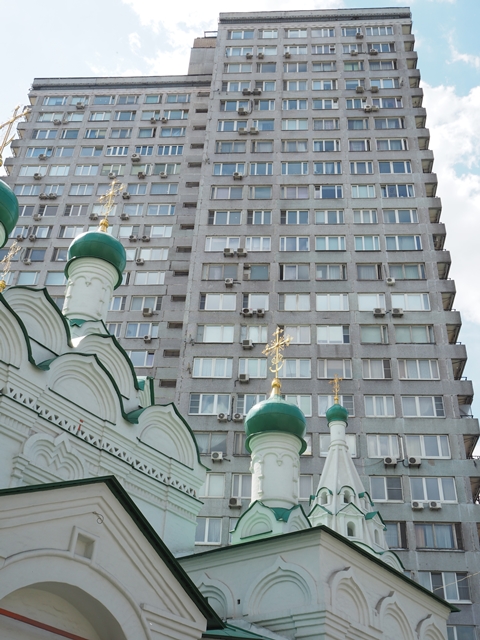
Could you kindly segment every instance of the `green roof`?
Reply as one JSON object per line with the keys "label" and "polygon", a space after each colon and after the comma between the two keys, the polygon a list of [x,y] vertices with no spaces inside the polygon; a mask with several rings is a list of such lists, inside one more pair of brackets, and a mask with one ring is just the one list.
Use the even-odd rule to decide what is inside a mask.
{"label": "green roof", "polygon": [[15,227],[19,216],[19,208],[18,201],[12,189],[4,182],[0,179],[0,224],[4,227],[5,237],[3,240],[2,247],[6,244],[9,235]]}
{"label": "green roof", "polygon": [[202,637],[207,638],[232,638],[240,640],[244,639],[247,640],[267,640],[268,637],[257,634],[237,627],[229,623],[225,623],[225,628],[216,630],[208,630],[203,633]]}
{"label": "green roof", "polygon": [[88,231],[76,237],[71,244],[68,250],[67,261],[64,272],[67,278],[69,277],[69,266],[76,259],[89,257],[103,260],[113,265],[116,269],[118,273],[118,278],[115,289],[121,285],[123,273],[126,265],[126,253],[124,247],[117,239],[102,231]]}
{"label": "green roof", "polygon": [[246,447],[249,452],[251,452],[249,444],[252,437],[260,433],[271,432],[279,432],[288,433],[297,436],[301,442],[301,454],[306,450],[306,444],[303,439],[306,432],[306,420],[302,411],[295,405],[289,403],[284,400],[278,395],[273,395],[266,400],[253,406],[248,413],[245,419],[245,431],[247,436]]}
{"label": "green roof", "polygon": [[338,421],[348,423],[348,411],[342,406],[337,403],[331,407],[327,410],[326,415],[327,420],[329,425],[332,422]]}

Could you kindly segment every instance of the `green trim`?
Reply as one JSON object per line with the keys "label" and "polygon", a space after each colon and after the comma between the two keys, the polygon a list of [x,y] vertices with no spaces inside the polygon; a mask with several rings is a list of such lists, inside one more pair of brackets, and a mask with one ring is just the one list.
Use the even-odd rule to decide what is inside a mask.
{"label": "green trim", "polygon": [[453,612],[457,612],[461,610],[449,603],[387,564],[382,560],[373,555],[325,525],[320,525],[310,529],[306,529],[268,538],[263,538],[256,540],[247,541],[239,545],[234,545],[216,548],[211,550],[197,553],[179,558],[180,563],[184,560],[189,560],[209,554],[215,555],[233,553],[247,545],[251,546],[256,545],[277,544],[282,538],[286,541],[291,538],[310,535],[315,536],[326,534],[331,536],[370,560],[398,578],[448,608]]}
{"label": "green trim", "polygon": [[169,569],[200,612],[207,620],[207,630],[225,629],[224,623],[202,595],[188,575],[153,528],[149,522],[136,505],[130,496],[114,476],[101,477],[51,483],[45,484],[16,487],[0,490],[0,497],[5,496],[44,491],[50,491],[82,486],[98,484],[105,484],[131,518],[146,540]]}
{"label": "green trim", "polygon": [[319,493],[323,490],[326,489],[329,494],[333,496],[333,492],[326,486],[324,485],[318,489],[315,495],[315,497],[318,497]]}
{"label": "green trim", "polygon": [[[290,508],[272,507],[268,507],[274,514],[277,521],[284,522],[288,522],[290,516],[292,512],[300,508],[304,516],[308,519],[304,511],[302,506],[299,504]],[[268,506],[262,502],[261,504],[264,506]]]}
{"label": "green trim", "polygon": [[263,636],[237,627],[228,623],[224,623],[226,628],[219,630],[206,631],[202,635],[203,638],[232,638],[240,640],[270,640],[269,636]]}
{"label": "green trim", "polygon": [[333,512],[328,509],[322,505],[316,503],[309,513],[308,516],[309,520],[312,515],[317,509],[320,509],[328,514],[332,516],[334,515]]}
{"label": "green trim", "polygon": [[100,230],[93,230],[82,233],[73,240],[68,249],[67,260],[64,270],[65,276],[69,279],[69,267],[75,260],[87,258],[99,259],[112,265],[117,272],[118,278],[114,288],[115,290],[121,285],[122,281],[123,272],[126,266],[126,254],[125,249],[120,241],[107,233]]}
{"label": "green trim", "polygon": [[[302,505],[299,504],[289,509],[278,507],[270,507],[261,501],[257,500],[249,505],[247,509],[240,517],[231,533],[235,532],[240,523],[250,510],[251,510],[258,505],[267,510],[272,512],[276,520],[280,522],[287,522],[291,514],[294,510],[299,509],[303,514],[310,528],[312,527],[304,510]],[[258,535],[264,536],[265,535],[273,532],[272,530],[259,534],[254,534],[251,536],[247,536],[247,538],[254,537]],[[285,515],[287,516],[285,520]]]}
{"label": "green trim", "polygon": [[357,496],[357,494],[353,487],[349,485],[343,485],[337,493],[337,495],[340,495],[341,491],[345,489],[349,489],[352,491],[355,496]]}
{"label": "green trim", "polygon": [[350,503],[346,504],[340,509],[339,510],[336,515],[337,515],[349,509],[350,508],[354,508],[362,517],[366,517],[365,516],[364,512],[359,509],[353,502],[348,502]]}
{"label": "green trim", "polygon": [[0,180],[0,223],[4,230],[5,239],[1,247],[5,246],[10,234],[16,226],[19,216],[19,206],[17,197],[9,185],[8,185],[2,180]]}
{"label": "green trim", "polygon": [[364,491],[358,494],[358,497],[362,498],[366,496],[367,497],[368,497],[370,504],[370,506],[374,507],[375,505],[371,498],[369,493],[366,491]]}
{"label": "green trim", "polygon": [[71,327],[72,326],[77,326],[81,327],[84,323],[88,321],[89,320],[83,319],[77,319],[69,318],[68,321]]}

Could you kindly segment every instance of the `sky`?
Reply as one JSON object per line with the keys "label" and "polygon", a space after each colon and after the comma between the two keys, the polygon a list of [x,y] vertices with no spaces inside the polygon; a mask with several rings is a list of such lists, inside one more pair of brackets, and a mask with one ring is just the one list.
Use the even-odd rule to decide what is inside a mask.
{"label": "sky", "polygon": [[[222,11],[292,10],[292,2],[284,0],[244,0],[239,4],[215,0],[178,0],[171,5],[163,0],[84,0],[76,3],[65,0],[24,0],[20,3],[9,0],[0,0],[0,14],[2,18],[2,63],[0,67],[0,123],[8,119],[15,106],[28,104],[27,95],[34,77],[75,77],[186,74],[192,40],[210,30],[216,30],[218,13]],[[450,251],[452,258],[451,278],[455,280],[457,292],[454,308],[462,313],[463,324],[459,340],[467,345],[469,359],[465,374],[480,385],[480,226],[480,48],[478,36],[480,0],[303,0],[296,9],[363,8],[409,6],[413,15],[413,30],[427,113],[427,125],[431,133],[430,149],[435,153],[434,171],[438,177],[437,195],[443,200],[442,220],[448,230],[445,248]],[[480,390],[479,385],[474,415],[476,405],[480,408]]]}

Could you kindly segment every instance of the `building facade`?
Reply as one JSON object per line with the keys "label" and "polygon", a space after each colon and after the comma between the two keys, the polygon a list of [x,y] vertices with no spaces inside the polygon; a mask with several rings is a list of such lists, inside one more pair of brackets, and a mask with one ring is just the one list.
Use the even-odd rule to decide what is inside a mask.
{"label": "building facade", "polygon": [[301,458],[300,495],[305,510],[318,484],[330,440],[324,413],[333,401],[330,381],[336,373],[343,379],[341,403],[349,410],[349,447],[360,475],[387,523],[388,541],[414,579],[459,606],[451,619],[450,640],[470,640],[480,619],[479,601],[478,474],[472,455],[478,436],[478,422],[471,417],[472,385],[462,378],[467,350],[457,342],[462,320],[453,307],[456,286],[448,277],[450,263],[433,165],[409,9],[221,13],[218,32],[195,40],[187,76],[169,77],[35,79],[30,96],[32,111],[12,146],[15,155],[5,163],[21,206],[21,225],[12,233],[23,245],[9,283],[45,286],[61,307],[64,288],[63,268],[71,238],[95,225],[101,210],[98,200],[115,177],[126,185],[112,216],[110,231],[124,243],[128,260],[124,282],[113,299],[107,325],[132,358],[138,374],[155,376],[157,402],[175,402],[194,430],[205,463],[212,467],[203,491],[204,505],[196,532],[199,551],[229,544],[229,531],[247,507],[251,493],[250,457],[244,447],[243,416],[268,393],[267,364],[262,348],[278,325],[293,338],[283,371],[285,399],[298,404],[307,417],[308,447]]}

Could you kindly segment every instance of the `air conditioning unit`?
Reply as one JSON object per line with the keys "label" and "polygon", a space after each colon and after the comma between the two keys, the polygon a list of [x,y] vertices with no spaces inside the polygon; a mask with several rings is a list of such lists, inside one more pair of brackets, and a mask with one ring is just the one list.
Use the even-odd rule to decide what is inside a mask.
{"label": "air conditioning unit", "polygon": [[38,213],[37,213],[33,215],[33,220],[38,221],[42,219],[42,215]]}
{"label": "air conditioning unit", "polygon": [[244,418],[244,415],[241,413],[234,413],[232,417],[232,420],[235,422],[243,422]]}
{"label": "air conditioning unit", "polygon": [[252,59],[253,57],[253,53],[246,53],[246,59]]}
{"label": "air conditioning unit", "polygon": [[372,106],[370,105],[365,105],[364,107],[364,111],[367,112],[367,113],[372,111]]}
{"label": "air conditioning unit", "polygon": [[80,110],[84,110],[86,105],[83,103],[79,103],[81,102],[77,103],[76,104],[76,109]]}
{"label": "air conditioning unit", "polygon": [[166,123],[168,122],[168,118],[164,117],[162,117],[161,120],[162,123]]}
{"label": "air conditioning unit", "polygon": [[130,194],[126,191],[122,193],[122,198],[125,199],[130,199],[131,195],[130,197]]}
{"label": "air conditioning unit", "polygon": [[40,199],[48,199],[48,195],[45,193],[40,193],[39,196]]}
{"label": "air conditioning unit", "polygon": [[136,264],[139,265],[144,265],[145,261],[143,258],[137,258],[136,260]]}
{"label": "air conditioning unit", "polygon": [[232,498],[229,498],[229,508],[241,508],[242,506],[242,502],[241,498],[234,497],[230,497]]}
{"label": "air conditioning unit", "polygon": [[250,134],[254,135],[258,134],[259,131],[258,128],[254,127],[251,127],[250,130]]}
{"label": "air conditioning unit", "polygon": [[133,234],[129,236],[129,240],[133,242],[137,241],[138,238],[137,235],[136,235]]}
{"label": "air conditioning unit", "polygon": [[247,252],[243,247],[239,247],[238,249],[237,247],[236,253],[238,257],[247,257]]}
{"label": "air conditioning unit", "polygon": [[254,88],[256,89],[253,89],[252,94],[256,96],[258,96],[262,94],[262,90],[258,88]]}
{"label": "air conditioning unit", "polygon": [[134,153],[131,157],[132,162],[136,163],[140,162],[141,158],[140,154]]}
{"label": "air conditioning unit", "polygon": [[34,234],[30,234],[29,236],[29,240],[32,242],[34,242],[36,239],[36,235]]}
{"label": "air conditioning unit", "polygon": [[397,462],[397,458],[390,456],[386,456],[388,457],[384,457],[383,461],[385,466],[396,466],[398,461]]}
{"label": "air conditioning unit", "polygon": [[387,277],[386,280],[386,284],[390,286],[396,285],[395,284],[395,278],[393,277]]}
{"label": "air conditioning unit", "polygon": [[238,377],[239,382],[243,383],[247,383],[250,381],[250,377],[249,374],[244,373],[240,373]]}
{"label": "air conditioning unit", "polygon": [[264,53],[260,52],[257,54],[257,58],[262,59],[264,58]]}
{"label": "air conditioning unit", "polygon": [[43,177],[41,173],[34,173],[33,177],[35,180],[39,180]]}
{"label": "air conditioning unit", "polygon": [[386,313],[386,310],[383,308],[375,308],[374,307],[373,312],[374,317],[384,317]]}
{"label": "air conditioning unit", "polygon": [[47,155],[45,154],[40,154],[38,157],[39,160],[45,160],[47,159]]}
{"label": "air conditioning unit", "polygon": [[372,85],[371,88],[371,92],[374,93],[378,93],[379,91],[379,87],[376,85]]}
{"label": "air conditioning unit", "polygon": [[225,413],[219,413],[217,416],[217,420],[220,422],[227,422],[227,414]]}
{"label": "air conditioning unit", "polygon": [[149,335],[144,335],[143,338],[144,342],[147,343],[151,343],[152,339],[153,338]]}
{"label": "air conditioning unit", "polygon": [[359,85],[359,86],[356,87],[356,93],[360,93],[359,94],[364,93],[364,87]]}
{"label": "air conditioning unit", "polygon": [[252,91],[248,89],[243,89],[242,91],[242,95],[247,96],[252,94]]}
{"label": "air conditioning unit", "polygon": [[377,112],[379,111],[379,107],[376,105],[372,105],[372,110],[373,112]]}
{"label": "air conditioning unit", "polygon": [[98,215],[96,213],[92,213],[89,215],[89,219],[92,220],[98,220]]}
{"label": "air conditioning unit", "polygon": [[412,510],[422,510],[424,509],[424,505],[423,502],[417,501],[412,501],[411,506]]}
{"label": "air conditioning unit", "polygon": [[58,195],[55,193],[50,193],[47,195],[48,199],[57,199]]}
{"label": "air conditioning unit", "polygon": [[409,466],[420,466],[422,461],[421,457],[411,456],[407,458],[408,467]]}
{"label": "air conditioning unit", "polygon": [[[211,454],[211,459],[213,462],[222,461],[223,459],[223,452],[219,451],[212,451]],[[218,418],[220,416],[226,415],[224,414],[219,414]]]}
{"label": "air conditioning unit", "polygon": [[234,255],[234,251],[231,249],[227,247],[223,250],[224,257],[233,257]]}
{"label": "air conditioning unit", "polygon": [[265,309],[263,308],[258,308],[257,307],[256,312],[257,317],[264,317],[265,313]]}
{"label": "air conditioning unit", "polygon": [[144,242],[150,242],[150,236],[146,235],[143,235],[141,239]]}
{"label": "air conditioning unit", "polygon": [[168,174],[165,172],[161,172],[159,175],[160,178],[164,179],[168,177]]}
{"label": "air conditioning unit", "polygon": [[246,135],[248,132],[247,128],[242,128],[244,127],[238,129],[239,136],[240,135]]}
{"label": "air conditioning unit", "polygon": [[31,260],[28,258],[27,258],[23,260],[23,263],[26,265],[31,265]]}
{"label": "air conditioning unit", "polygon": [[57,126],[61,125],[62,123],[63,122],[59,119],[55,119],[54,121],[53,119],[53,124]]}
{"label": "air conditioning unit", "polygon": [[392,311],[392,316],[395,317],[401,317],[405,314],[404,313],[403,309],[399,308],[393,308]]}
{"label": "air conditioning unit", "polygon": [[117,177],[117,174],[114,172],[109,172],[108,177],[109,179],[113,179]]}
{"label": "air conditioning unit", "polygon": [[139,172],[137,175],[137,176],[139,179],[143,179],[146,178],[146,173],[144,172]]}
{"label": "air conditioning unit", "polygon": [[232,278],[225,278],[225,286],[231,288],[229,287],[233,287],[234,281],[234,279]]}
{"label": "air conditioning unit", "polygon": [[241,345],[242,343],[242,348],[246,350],[250,350],[253,349],[253,345],[254,347],[252,340],[248,339],[243,339]]}
{"label": "air conditioning unit", "polygon": [[285,58],[291,58],[291,53],[289,52],[285,52],[284,55]]}
{"label": "air conditioning unit", "polygon": [[248,111],[244,108],[243,107],[239,108],[237,112],[238,114],[243,116],[248,115]]}
{"label": "air conditioning unit", "polygon": [[378,55],[378,51],[375,49],[370,49],[369,54],[374,56],[377,55]]}
{"label": "air conditioning unit", "polygon": [[18,234],[17,236],[16,234],[16,239],[18,242],[22,242],[24,240],[24,236],[20,234]]}
{"label": "air conditioning unit", "polygon": [[142,311],[142,315],[145,317],[149,317],[153,316],[153,309],[151,308],[143,308]]}
{"label": "air conditioning unit", "polygon": [[253,315],[253,310],[248,308],[242,308],[241,315],[243,315],[245,317],[252,317]]}
{"label": "air conditioning unit", "polygon": [[155,124],[157,121],[155,117],[151,117],[150,119],[150,123]]}
{"label": "air conditioning unit", "polygon": [[120,216],[121,219],[123,220],[127,220],[131,217],[128,214],[124,213],[123,212]]}
{"label": "air conditioning unit", "polygon": [[358,51],[354,50],[352,50],[351,52],[350,50],[350,55],[353,56],[358,56]]}
{"label": "air conditioning unit", "polygon": [[364,37],[362,33],[358,32],[356,34],[356,38],[359,39],[363,39],[363,37]]}
{"label": "air conditioning unit", "polygon": [[242,180],[243,176],[242,174],[238,172],[234,172],[233,175],[233,179],[238,180]]}
{"label": "air conditioning unit", "polygon": [[438,510],[442,509],[442,503],[438,501],[429,501],[428,505],[431,510]]}

